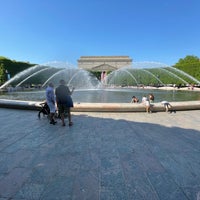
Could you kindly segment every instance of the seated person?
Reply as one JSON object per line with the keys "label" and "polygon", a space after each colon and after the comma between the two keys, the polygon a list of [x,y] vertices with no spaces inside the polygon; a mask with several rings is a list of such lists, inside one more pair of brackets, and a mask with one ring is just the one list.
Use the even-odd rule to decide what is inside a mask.
{"label": "seated person", "polygon": [[152,112],[151,109],[151,105],[149,99],[145,96],[142,97],[142,102],[145,106],[146,110],[147,113],[151,113]]}
{"label": "seated person", "polygon": [[138,103],[139,101],[139,99],[137,97],[133,96],[131,102],[132,103]]}
{"label": "seated person", "polygon": [[154,102],[154,96],[151,92],[151,94],[149,94],[149,99],[150,103]]}

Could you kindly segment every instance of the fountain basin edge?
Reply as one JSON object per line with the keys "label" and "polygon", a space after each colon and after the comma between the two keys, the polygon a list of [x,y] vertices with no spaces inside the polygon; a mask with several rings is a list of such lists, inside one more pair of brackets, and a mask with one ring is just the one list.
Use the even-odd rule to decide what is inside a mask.
{"label": "fountain basin edge", "polygon": [[[145,112],[145,106],[141,103],[74,103],[74,107],[70,110],[73,112]],[[28,101],[14,100],[0,99],[0,108],[25,109],[23,110],[35,110],[37,111],[41,109],[41,106],[39,101]],[[200,110],[200,101],[185,101],[181,102],[170,102],[173,108],[172,109],[177,111],[192,110]],[[153,103],[152,110],[154,112],[161,112],[165,111],[165,110],[164,106],[160,103]]]}

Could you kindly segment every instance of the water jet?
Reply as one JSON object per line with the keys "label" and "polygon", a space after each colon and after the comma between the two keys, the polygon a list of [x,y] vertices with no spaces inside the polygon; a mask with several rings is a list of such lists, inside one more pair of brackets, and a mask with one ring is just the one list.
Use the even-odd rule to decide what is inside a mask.
{"label": "water jet", "polygon": [[[132,66],[119,69],[108,74],[106,78],[106,85],[101,83],[93,74],[85,70],[76,68],[69,65],[58,63],[48,63],[48,65],[38,65],[30,68],[18,74],[0,87],[2,90],[7,88],[8,92],[1,94],[0,99],[9,100],[42,102],[45,98],[45,87],[49,82],[53,82],[56,88],[60,79],[64,79],[70,87],[76,87],[75,91],[72,96],[75,103],[79,108],[85,104],[104,104],[104,108],[106,103],[111,107],[115,104],[128,104],[128,108],[130,105],[131,97],[134,95],[141,99],[144,94],[154,93],[155,97],[155,104],[165,100],[172,102],[179,102],[198,101],[200,98],[200,94],[198,90],[190,91],[187,88],[191,82],[200,85],[200,82],[193,77],[179,70],[167,66],[152,62],[141,62],[140,64],[134,62]],[[176,88],[171,86],[178,83],[184,85],[184,90]],[[40,85],[39,90],[36,86],[32,90],[31,85],[35,86]],[[169,83],[170,83],[170,90],[166,90],[169,88]],[[132,107],[136,107],[136,105],[131,105]],[[166,80],[170,81],[172,82],[165,82]],[[127,110],[122,106],[123,110]],[[171,77],[167,79],[166,77]],[[12,88],[12,90],[8,89]]]}

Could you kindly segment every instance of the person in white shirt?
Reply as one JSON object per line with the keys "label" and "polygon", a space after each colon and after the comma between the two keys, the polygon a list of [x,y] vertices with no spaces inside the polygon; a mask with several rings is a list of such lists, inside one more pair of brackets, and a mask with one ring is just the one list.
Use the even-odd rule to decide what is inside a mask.
{"label": "person in white shirt", "polygon": [[167,101],[162,101],[161,104],[164,105],[166,113],[167,111],[168,113],[169,109],[173,108],[172,107],[171,104]]}
{"label": "person in white shirt", "polygon": [[46,100],[48,107],[49,105],[50,112],[50,116],[49,114],[50,120],[50,124],[56,125],[54,124],[56,124],[56,120],[55,122],[54,117],[56,110],[55,101],[56,103],[55,98],[54,87],[53,83],[49,83],[48,87],[46,89]]}
{"label": "person in white shirt", "polygon": [[145,106],[146,110],[147,113],[151,113],[152,111],[151,112],[151,107],[149,99],[145,96],[142,97],[142,102]]}

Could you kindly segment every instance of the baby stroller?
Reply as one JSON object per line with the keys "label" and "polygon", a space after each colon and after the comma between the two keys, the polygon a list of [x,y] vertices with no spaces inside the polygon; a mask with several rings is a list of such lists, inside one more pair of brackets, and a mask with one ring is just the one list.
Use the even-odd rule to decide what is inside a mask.
{"label": "baby stroller", "polygon": [[47,115],[47,118],[49,116],[50,112],[50,110],[48,106],[46,101],[40,104],[41,106],[41,108],[38,113],[38,117],[39,119],[42,112],[43,116]]}

